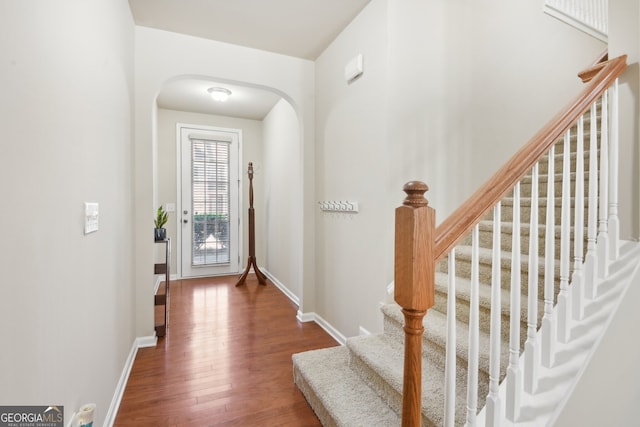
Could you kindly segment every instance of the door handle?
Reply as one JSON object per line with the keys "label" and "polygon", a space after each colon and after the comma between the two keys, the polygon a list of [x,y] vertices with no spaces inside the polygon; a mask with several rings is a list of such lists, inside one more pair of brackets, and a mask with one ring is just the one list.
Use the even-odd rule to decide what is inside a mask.
{"label": "door handle", "polygon": [[184,224],[188,223],[188,220],[187,219],[183,219],[183,223],[186,223]]}

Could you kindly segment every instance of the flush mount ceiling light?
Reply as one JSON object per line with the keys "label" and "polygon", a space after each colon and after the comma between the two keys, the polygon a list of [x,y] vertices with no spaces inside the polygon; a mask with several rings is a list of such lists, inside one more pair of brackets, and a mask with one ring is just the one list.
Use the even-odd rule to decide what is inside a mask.
{"label": "flush mount ceiling light", "polygon": [[212,87],[207,90],[208,92],[215,101],[221,102],[225,102],[231,94],[231,91],[225,88],[217,87]]}

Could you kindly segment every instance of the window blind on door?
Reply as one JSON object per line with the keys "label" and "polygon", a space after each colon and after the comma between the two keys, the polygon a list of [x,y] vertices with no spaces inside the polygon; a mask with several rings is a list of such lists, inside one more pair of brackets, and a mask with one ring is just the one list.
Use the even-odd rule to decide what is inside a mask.
{"label": "window blind on door", "polygon": [[230,258],[229,232],[230,210],[230,161],[229,142],[206,139],[197,139],[190,136],[192,147],[192,232],[193,239],[192,266],[203,266],[215,264],[228,263]]}

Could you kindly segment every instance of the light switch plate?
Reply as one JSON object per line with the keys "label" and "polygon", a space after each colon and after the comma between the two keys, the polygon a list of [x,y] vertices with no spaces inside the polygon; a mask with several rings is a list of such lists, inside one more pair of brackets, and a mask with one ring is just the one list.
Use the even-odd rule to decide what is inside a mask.
{"label": "light switch plate", "polygon": [[84,233],[87,234],[97,231],[99,227],[99,203],[91,203],[85,202],[85,218]]}

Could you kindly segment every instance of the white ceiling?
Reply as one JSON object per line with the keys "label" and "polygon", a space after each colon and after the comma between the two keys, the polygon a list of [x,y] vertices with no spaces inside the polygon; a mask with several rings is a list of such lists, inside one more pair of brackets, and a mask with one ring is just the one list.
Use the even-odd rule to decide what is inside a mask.
{"label": "white ceiling", "polygon": [[[209,80],[184,79],[167,84],[158,96],[157,103],[159,107],[168,109],[234,117],[257,120],[261,120],[265,117],[280,98],[280,96],[266,90],[234,85],[216,83]],[[223,87],[229,89],[232,93],[226,102],[215,102],[206,90],[211,87]]]}
{"label": "white ceiling", "polygon": [[[335,38],[371,0],[128,0],[136,24],[140,25],[259,49],[306,59],[315,60]],[[170,84],[158,96],[159,107],[261,120],[280,97],[263,90],[199,80],[182,80]],[[205,90],[213,86],[225,86],[233,92],[228,102],[215,105]]]}

